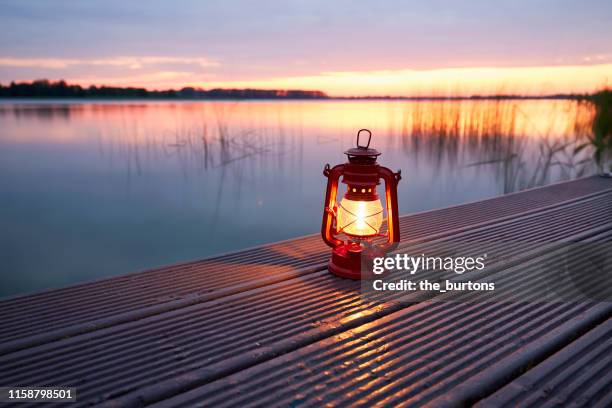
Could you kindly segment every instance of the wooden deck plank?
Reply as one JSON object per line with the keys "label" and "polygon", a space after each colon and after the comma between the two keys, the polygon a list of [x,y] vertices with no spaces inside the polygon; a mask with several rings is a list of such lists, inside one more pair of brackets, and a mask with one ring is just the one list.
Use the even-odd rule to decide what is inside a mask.
{"label": "wooden deck plank", "polygon": [[519,377],[476,405],[479,408],[506,406],[534,407],[559,406],[610,406],[612,399],[612,318],[608,320]]}
{"label": "wooden deck plank", "polygon": [[[389,327],[382,326],[387,321],[376,321],[376,332],[361,333],[356,330],[333,337],[329,341],[317,343],[186,392],[158,403],[162,407],[205,405],[223,407],[250,406],[249,402],[265,405],[288,406],[357,405],[422,406],[429,403],[433,406],[467,406],[471,401],[445,395],[486,368],[500,369],[518,353],[525,352],[529,358],[535,357],[530,348],[544,341],[547,345],[546,349],[538,353],[543,355],[566,344],[577,330],[587,330],[611,314],[610,309],[599,305],[583,305],[572,307],[523,308],[483,308],[491,319],[467,310],[444,310],[432,316],[423,314],[393,322]],[[435,332],[423,333],[422,321],[436,328]],[[446,328],[435,324],[440,321],[447,322],[449,318],[455,320]],[[404,337],[397,340],[388,329]],[[505,379],[496,376],[491,378],[501,382]],[[520,345],[513,341],[517,338],[522,339]],[[472,335],[466,335],[466,330],[472,330]],[[510,332],[509,327],[518,326]],[[383,354],[379,350],[390,351]]]}
{"label": "wooden deck plank", "polygon": [[[524,216],[519,220],[502,221],[498,227],[491,227],[487,226],[460,234],[454,234],[453,238],[474,236],[478,238],[461,238],[466,240],[471,239],[478,239],[483,240],[502,237],[510,231],[520,230],[520,233],[513,233],[512,237],[516,239],[522,238],[520,234],[529,233],[533,228],[548,229],[548,220],[561,219],[560,228],[554,231],[553,235],[546,235],[548,240],[560,239],[570,232],[564,224],[563,217],[577,216],[585,218],[585,222],[591,223],[604,222],[609,215],[601,210],[602,206],[607,206],[612,193],[607,193],[601,196],[596,196],[574,204],[569,204],[562,209],[552,208],[528,216]],[[157,307],[139,310],[135,313],[115,316],[115,320],[107,323],[119,323],[123,321],[136,320],[151,315],[155,315],[195,304],[206,302],[208,300],[195,297],[182,301],[168,302]],[[40,337],[32,336],[14,341],[6,341],[0,345],[0,351],[5,352],[42,343],[53,335],[58,339],[75,332],[67,332],[63,328],[54,333],[46,333]],[[81,329],[85,332],[98,328],[89,321],[83,328],[73,324],[72,328]],[[576,225],[580,228],[590,228],[590,224]],[[505,227],[510,223],[514,223],[515,227],[509,228]],[[4,327],[9,330],[11,325],[7,322]],[[589,207],[583,207],[587,202]],[[541,221],[534,223],[534,219]],[[527,244],[525,248],[531,246]],[[21,324],[16,321],[16,325]]]}
{"label": "wooden deck plank", "polygon": [[[479,398],[471,392],[486,392],[485,381],[489,387],[504,384],[531,363],[544,358],[611,316],[612,306],[608,303],[580,302],[542,302],[538,300],[550,280],[536,279],[545,270],[552,273],[556,272],[555,254],[549,253],[536,260],[496,273],[522,287],[515,294],[517,302],[430,302],[411,306],[379,319],[294,351],[181,394],[158,404],[164,407],[198,404],[221,406],[249,406],[249,401],[284,406],[300,405],[309,406],[359,404],[370,406],[377,404],[389,404],[393,406],[418,406],[429,403],[433,406],[466,406]],[[605,239],[612,239],[611,230]]]}
{"label": "wooden deck plank", "polygon": [[[198,261],[103,280],[0,301],[0,318],[5,324],[0,330],[0,342],[12,344],[22,343],[28,346],[55,339],[86,332],[182,307],[203,302],[323,270],[327,262],[329,250],[317,235],[272,244]],[[604,194],[612,189],[612,181],[597,176],[491,199],[402,217],[401,224],[403,242],[419,242],[437,239],[464,231],[470,228],[552,208],[589,197]],[[0,352],[13,348],[0,346]]]}
{"label": "wooden deck plank", "polygon": [[[55,379],[79,387],[83,403],[115,398],[120,402],[135,404],[162,399],[238,372],[245,368],[266,362],[279,354],[290,353],[334,335],[340,335],[398,312],[413,313],[414,308],[431,306],[406,306],[385,298],[378,302],[363,302],[357,283],[336,278],[322,271],[210,300],[198,302],[139,317],[135,316],[102,329],[47,343],[29,344],[2,343],[6,354],[0,357],[0,364],[8,369],[0,375],[0,382],[16,384],[25,381],[49,382]],[[497,218],[498,222],[454,233],[451,238],[468,241],[499,237],[511,230],[527,244],[509,248],[517,262],[538,258],[545,250],[528,251],[535,241],[562,242],[569,240],[587,239],[598,232],[604,233],[612,228],[611,194],[604,193],[588,198],[561,204],[524,215],[525,211],[512,218]],[[601,310],[600,305],[586,305],[556,311],[575,317],[591,309],[600,310],[585,321],[591,322]],[[512,267],[512,262],[491,269],[500,273]],[[425,244],[430,246],[445,241],[440,238]],[[43,358],[46,363],[41,369],[40,363]]]}

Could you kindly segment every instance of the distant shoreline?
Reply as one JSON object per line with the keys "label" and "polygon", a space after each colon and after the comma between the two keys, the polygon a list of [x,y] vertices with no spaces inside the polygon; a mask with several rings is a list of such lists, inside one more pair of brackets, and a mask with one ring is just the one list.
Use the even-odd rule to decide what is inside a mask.
{"label": "distant shoreline", "polygon": [[197,98],[179,97],[158,97],[154,96],[136,97],[119,96],[111,97],[92,96],[80,97],[67,96],[63,97],[57,96],[39,97],[33,96],[0,96],[0,101],[90,101],[94,102],[115,101],[178,101],[182,102],[213,101],[288,101],[375,101],[450,101],[507,100],[578,100],[589,99],[591,95],[564,94],[559,95],[525,96],[506,95],[479,96],[455,96],[443,97],[433,96],[411,97],[373,96],[339,97],[332,96],[322,97],[291,98],[283,97],[255,97],[251,98],[247,97],[201,97]]}
{"label": "distant shoreline", "polygon": [[128,87],[91,86],[85,88],[79,85],[71,85],[63,81],[52,82],[47,80],[37,80],[38,81],[16,83],[12,82],[7,86],[0,84],[0,99],[23,100],[111,100],[178,100],[182,101],[213,100],[391,100],[424,101],[481,100],[536,100],[569,99],[574,100],[587,99],[591,95],[583,94],[518,95],[505,94],[499,95],[474,95],[464,96],[460,95],[438,96],[349,96],[345,97],[328,95],[322,91],[312,90],[240,89],[214,89],[206,90],[198,88],[186,87],[179,90],[170,89],[161,91],[142,88]]}

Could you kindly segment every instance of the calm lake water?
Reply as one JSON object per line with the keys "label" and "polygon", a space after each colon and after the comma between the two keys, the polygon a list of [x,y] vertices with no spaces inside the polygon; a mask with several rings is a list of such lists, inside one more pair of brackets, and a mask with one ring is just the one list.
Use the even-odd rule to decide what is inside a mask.
{"label": "calm lake water", "polygon": [[590,163],[581,163],[582,156],[572,154],[577,141],[589,133],[594,109],[589,104],[572,101],[541,100],[537,101],[321,101],[193,102],[0,102],[0,256],[2,260],[0,296],[50,288],[188,260],[319,231],[326,178],[321,175],[324,165],[344,162],[343,150],[354,146],[356,130],[364,127],[373,130],[372,146],[383,152],[379,162],[404,174],[399,186],[399,207],[402,214],[467,202],[594,172]]}

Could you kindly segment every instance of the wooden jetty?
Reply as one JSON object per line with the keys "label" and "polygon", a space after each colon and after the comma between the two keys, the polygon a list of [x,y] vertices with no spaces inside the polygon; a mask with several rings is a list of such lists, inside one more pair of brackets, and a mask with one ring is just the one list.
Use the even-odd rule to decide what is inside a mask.
{"label": "wooden jetty", "polygon": [[[557,302],[538,302],[542,270],[554,268],[550,250],[535,250],[532,242],[605,243],[612,241],[612,178],[590,177],[471,203],[401,217],[401,245],[434,245],[452,239],[487,241],[504,235],[522,243],[508,248],[508,262],[498,264],[490,273],[517,281],[516,300],[500,302],[399,302],[390,297],[371,300],[360,295],[360,283],[335,277],[325,269],[330,252],[317,234],[190,262],[28,295],[0,300],[0,386],[60,386],[77,388],[77,405],[138,406],[319,406],[323,405],[456,406],[475,405],[483,407],[549,405],[612,406],[612,304],[604,298]],[[601,286],[610,285],[612,271],[608,269],[601,278]]]}

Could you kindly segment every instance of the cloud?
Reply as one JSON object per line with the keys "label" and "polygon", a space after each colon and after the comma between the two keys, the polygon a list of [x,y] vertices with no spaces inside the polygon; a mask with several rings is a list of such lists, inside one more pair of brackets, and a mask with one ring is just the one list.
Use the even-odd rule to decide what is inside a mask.
{"label": "cloud", "polygon": [[53,69],[62,69],[79,63],[79,60],[71,59],[62,59],[50,58],[46,59],[36,58],[12,58],[0,58],[0,66],[9,67],[20,67],[24,68],[29,67]]}
{"label": "cloud", "polygon": [[599,62],[608,61],[612,59],[612,53],[602,53],[598,54],[583,56],[582,61],[591,63],[594,62]]}
{"label": "cloud", "polygon": [[102,76],[88,76],[72,78],[69,82],[84,86],[95,85],[133,86],[143,86],[152,89],[160,89],[176,87],[181,87],[180,83],[188,82],[192,75],[190,72],[172,71],[158,71],[150,73],[141,73],[133,75],[100,77]]}
{"label": "cloud", "polygon": [[120,56],[116,57],[97,59],[72,59],[50,58],[18,58],[8,57],[0,58],[0,66],[5,67],[30,68],[59,69],[64,69],[74,67],[85,67],[90,66],[105,67],[120,67],[132,69],[143,69],[153,67],[164,64],[187,65],[194,65],[203,68],[218,67],[219,63],[211,59],[205,58],[183,57],[153,56]]}

